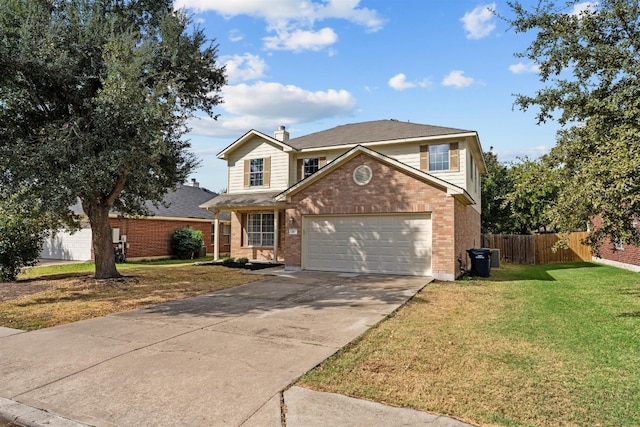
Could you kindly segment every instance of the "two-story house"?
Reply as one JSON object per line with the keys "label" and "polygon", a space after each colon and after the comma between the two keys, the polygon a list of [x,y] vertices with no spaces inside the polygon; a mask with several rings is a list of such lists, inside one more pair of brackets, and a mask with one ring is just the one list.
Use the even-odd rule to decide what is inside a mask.
{"label": "two-story house", "polygon": [[287,269],[432,276],[437,279],[452,280],[460,276],[460,262],[467,264],[467,250],[480,245],[481,179],[486,169],[477,132],[391,120],[381,120],[346,125],[292,139],[283,126],[271,137],[255,130],[249,131],[219,153],[217,157],[228,162],[228,191],[200,206],[218,215],[225,210],[231,212],[231,256],[284,262]]}

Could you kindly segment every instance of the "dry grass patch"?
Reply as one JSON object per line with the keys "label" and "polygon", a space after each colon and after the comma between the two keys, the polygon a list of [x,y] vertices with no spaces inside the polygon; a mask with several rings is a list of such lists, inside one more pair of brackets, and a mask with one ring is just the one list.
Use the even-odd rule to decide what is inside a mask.
{"label": "dry grass patch", "polygon": [[197,266],[196,265],[159,265],[129,268],[123,270],[125,276],[119,279],[97,280],[86,273],[63,274],[23,280],[9,284],[0,284],[0,326],[26,330],[34,330],[143,307],[203,294],[258,280],[265,276],[247,274],[244,270],[229,269],[221,266]]}
{"label": "dry grass patch", "polygon": [[[299,384],[310,388],[349,395],[451,416],[468,422],[485,426],[636,425],[640,424],[640,345],[637,340],[638,320],[620,316],[628,309],[635,313],[640,307],[639,298],[621,294],[620,290],[631,285],[640,290],[640,280],[632,274],[622,273],[617,279],[610,269],[589,269],[594,276],[592,282],[575,274],[575,282],[568,279],[572,273],[570,269],[551,273],[534,270],[531,275],[523,273],[527,267],[513,266],[493,274],[492,281],[464,281],[452,283],[436,283],[427,287],[392,317],[371,330],[358,340],[300,379]],[[589,307],[596,311],[603,307],[602,320],[589,311]],[[616,335],[615,342],[603,342],[603,336]],[[608,282],[599,281],[601,277],[611,278]]]}

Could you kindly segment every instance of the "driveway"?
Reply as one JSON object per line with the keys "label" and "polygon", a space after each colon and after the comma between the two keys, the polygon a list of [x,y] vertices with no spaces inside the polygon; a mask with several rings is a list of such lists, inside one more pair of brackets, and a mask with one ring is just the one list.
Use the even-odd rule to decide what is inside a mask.
{"label": "driveway", "polygon": [[27,333],[0,327],[0,416],[22,414],[20,420],[27,422],[29,417],[51,417],[34,423],[50,422],[54,425],[76,425],[80,423],[99,426],[129,425],[256,426],[281,426],[281,394],[294,380],[394,311],[429,282],[431,278],[369,275],[346,275],[318,272],[279,273],[271,278],[207,295]]}

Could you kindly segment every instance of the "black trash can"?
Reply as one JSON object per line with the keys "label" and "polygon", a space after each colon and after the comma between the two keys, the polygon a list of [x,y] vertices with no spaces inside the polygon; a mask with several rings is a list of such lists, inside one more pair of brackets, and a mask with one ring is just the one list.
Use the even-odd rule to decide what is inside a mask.
{"label": "black trash can", "polygon": [[488,249],[469,249],[467,251],[471,260],[471,275],[483,277],[489,277],[490,273],[491,263],[491,251]]}

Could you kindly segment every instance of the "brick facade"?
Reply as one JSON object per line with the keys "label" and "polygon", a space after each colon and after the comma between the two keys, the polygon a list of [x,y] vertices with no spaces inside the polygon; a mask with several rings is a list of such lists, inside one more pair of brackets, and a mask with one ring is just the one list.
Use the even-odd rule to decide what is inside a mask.
{"label": "brick facade", "polygon": [[[294,218],[293,223],[287,222],[287,228],[301,228],[303,215],[320,214],[334,215],[342,214],[430,213],[432,221],[432,276],[453,281],[459,274],[459,265],[456,257],[466,253],[466,249],[471,249],[475,238],[479,243],[480,229],[480,214],[470,206],[466,206],[447,194],[445,188],[421,181],[391,166],[365,154],[360,154],[336,169],[318,181],[294,194],[286,211],[286,218]],[[296,235],[286,234],[284,250],[287,267],[301,267],[302,235],[299,231]],[[368,165],[373,172],[371,181],[362,187],[352,180],[353,171],[358,165]]]}
{"label": "brick facade", "polygon": [[[271,261],[275,261],[274,256],[274,249],[271,247],[250,247],[245,245],[244,226],[244,219],[246,214],[255,213],[274,213],[274,210],[252,210],[248,211],[236,211],[231,213],[231,257],[238,258],[244,257],[250,260]],[[284,246],[285,240],[284,236],[285,230],[285,218],[284,211],[279,211],[279,252],[277,257],[277,261],[284,261]]]}
{"label": "brick facade", "polygon": [[[110,222],[112,229],[119,228],[121,236],[126,234],[128,243],[127,256],[129,259],[136,258],[144,258],[167,257],[172,256],[171,245],[171,239],[172,235],[175,230],[189,226],[202,232],[204,243],[208,253],[212,253],[213,249],[211,236],[212,232],[212,221],[206,221],[169,220],[145,218],[130,219],[128,218],[110,218]],[[220,237],[222,240],[222,232]]]}
{"label": "brick facade", "polygon": [[[611,261],[615,264],[616,263],[622,264],[621,267],[631,267],[632,270],[636,271],[640,270],[640,268],[634,268],[636,267],[640,267],[640,247],[632,245],[623,245],[616,248],[615,244],[610,239],[606,239],[599,249],[597,256],[600,260]],[[598,228],[601,223],[601,219],[597,217],[592,220],[594,228]]]}

